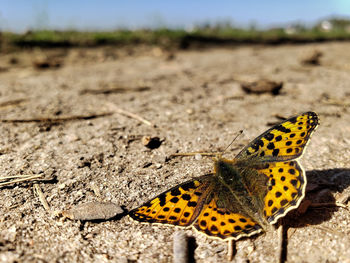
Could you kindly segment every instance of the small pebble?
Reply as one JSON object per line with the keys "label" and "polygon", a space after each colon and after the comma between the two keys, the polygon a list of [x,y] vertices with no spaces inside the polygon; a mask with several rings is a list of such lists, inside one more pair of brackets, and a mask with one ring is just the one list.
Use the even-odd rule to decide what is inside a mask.
{"label": "small pebble", "polygon": [[257,94],[270,93],[274,95],[278,95],[283,86],[283,82],[277,82],[269,80],[263,79],[260,80],[251,82],[241,83],[241,88],[248,94]]}
{"label": "small pebble", "polygon": [[159,137],[143,136],[141,140],[143,145],[150,149],[152,149],[159,148],[162,142]]}
{"label": "small pebble", "polygon": [[196,154],[195,155],[195,160],[199,161],[200,160],[202,159],[202,155],[198,153]]}
{"label": "small pebble", "polygon": [[110,202],[106,203],[102,202],[88,202],[90,203],[81,204],[76,206],[71,209],[64,211],[62,211],[62,215],[69,218],[73,220],[95,220],[104,219],[104,220],[112,218],[119,214],[123,214],[123,209],[119,206],[115,204]]}

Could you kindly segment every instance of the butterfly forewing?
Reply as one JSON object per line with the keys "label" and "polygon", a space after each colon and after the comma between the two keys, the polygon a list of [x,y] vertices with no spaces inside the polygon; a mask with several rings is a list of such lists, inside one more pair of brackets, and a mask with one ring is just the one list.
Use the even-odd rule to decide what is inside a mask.
{"label": "butterfly forewing", "polygon": [[[266,193],[263,199],[264,207],[262,213],[268,223],[274,224],[279,218],[284,216],[291,210],[297,208],[305,195],[306,179],[305,173],[296,159],[301,156],[307,144],[312,133],[317,127],[319,122],[317,114],[313,112],[307,112],[302,114],[288,119],[280,124],[273,127],[255,139],[238,154],[236,158],[237,164],[241,164],[252,167],[268,178],[266,185]],[[249,177],[248,180],[255,180]]]}
{"label": "butterfly forewing", "polygon": [[213,175],[207,175],[191,180],[176,186],[152,199],[138,208],[133,210],[128,214],[134,219],[143,222],[169,224],[181,226],[186,226],[191,225],[198,215],[203,205],[204,200],[209,190],[210,182],[209,177]]}
{"label": "butterfly forewing", "polygon": [[307,112],[297,116],[290,118],[266,131],[247,145],[235,158],[239,159],[251,157],[259,157],[263,161],[267,162],[292,160],[301,156],[310,136],[318,125],[318,117],[316,113],[312,112]]}

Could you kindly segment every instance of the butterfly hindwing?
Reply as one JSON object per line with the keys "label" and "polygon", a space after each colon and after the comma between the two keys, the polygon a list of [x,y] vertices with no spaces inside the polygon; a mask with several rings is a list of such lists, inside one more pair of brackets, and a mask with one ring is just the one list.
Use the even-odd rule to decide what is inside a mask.
{"label": "butterfly hindwing", "polygon": [[131,211],[129,214],[135,220],[143,222],[168,224],[182,226],[187,226],[191,225],[198,215],[203,204],[203,201],[208,192],[209,182],[209,174],[195,179],[191,180],[176,186],[166,191],[139,207]]}
{"label": "butterfly hindwing", "polygon": [[265,169],[260,169],[259,172],[262,173],[268,177],[267,192],[264,201],[265,204],[263,213],[267,221],[272,224],[276,222],[278,218],[282,217],[287,214],[291,210],[297,208],[304,197],[306,184],[306,177],[304,172],[297,161],[289,161],[287,162],[281,162],[269,163]]}
{"label": "butterfly hindwing", "polygon": [[319,122],[317,114],[313,112],[307,112],[300,115],[290,118],[266,131],[247,145],[236,157],[236,159],[252,157],[259,157],[263,161],[267,162],[292,160],[301,156],[306,145],[312,133],[318,125]]}
{"label": "butterfly hindwing", "polygon": [[216,199],[214,196],[208,203],[204,205],[202,210],[198,218],[194,224],[194,228],[210,237],[218,238],[223,239],[232,239],[236,240],[241,237],[253,235],[262,231],[262,228],[252,219],[237,212],[233,212],[226,208],[219,208],[215,199]]}

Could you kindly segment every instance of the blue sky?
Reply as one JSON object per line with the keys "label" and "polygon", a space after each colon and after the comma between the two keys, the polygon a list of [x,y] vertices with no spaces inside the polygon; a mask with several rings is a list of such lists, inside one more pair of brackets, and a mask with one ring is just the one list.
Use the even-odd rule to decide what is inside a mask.
{"label": "blue sky", "polygon": [[219,1],[199,0],[179,0],[175,1],[157,0],[103,0],[97,1],[83,0],[0,0],[0,30],[13,31],[24,31],[28,29],[67,29],[90,30],[109,30],[123,27],[130,28],[158,27],[162,26],[175,27],[190,27],[196,24],[202,24],[208,22],[213,23],[221,21],[230,21],[237,26],[248,26],[253,24],[262,27],[266,27],[301,22],[309,25],[323,18],[333,16],[350,17],[350,0],[292,0],[288,1],[280,0],[223,0]]}

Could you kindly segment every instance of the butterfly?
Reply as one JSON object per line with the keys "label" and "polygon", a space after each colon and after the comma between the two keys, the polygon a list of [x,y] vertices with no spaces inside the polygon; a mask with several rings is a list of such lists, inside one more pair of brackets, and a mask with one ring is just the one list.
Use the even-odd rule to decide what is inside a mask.
{"label": "butterfly", "polygon": [[270,225],[276,223],[279,218],[283,217],[290,211],[298,207],[305,195],[306,181],[305,172],[297,160],[301,157],[313,131],[317,128],[319,121],[316,112],[306,112],[282,122],[269,129],[252,141],[232,160],[222,158],[219,153],[214,159],[214,173],[203,175],[178,185],[164,192],[137,208],[129,212],[130,217],[141,222],[168,224],[183,227],[192,227],[210,237],[224,240],[237,239],[254,235],[263,231]]}

